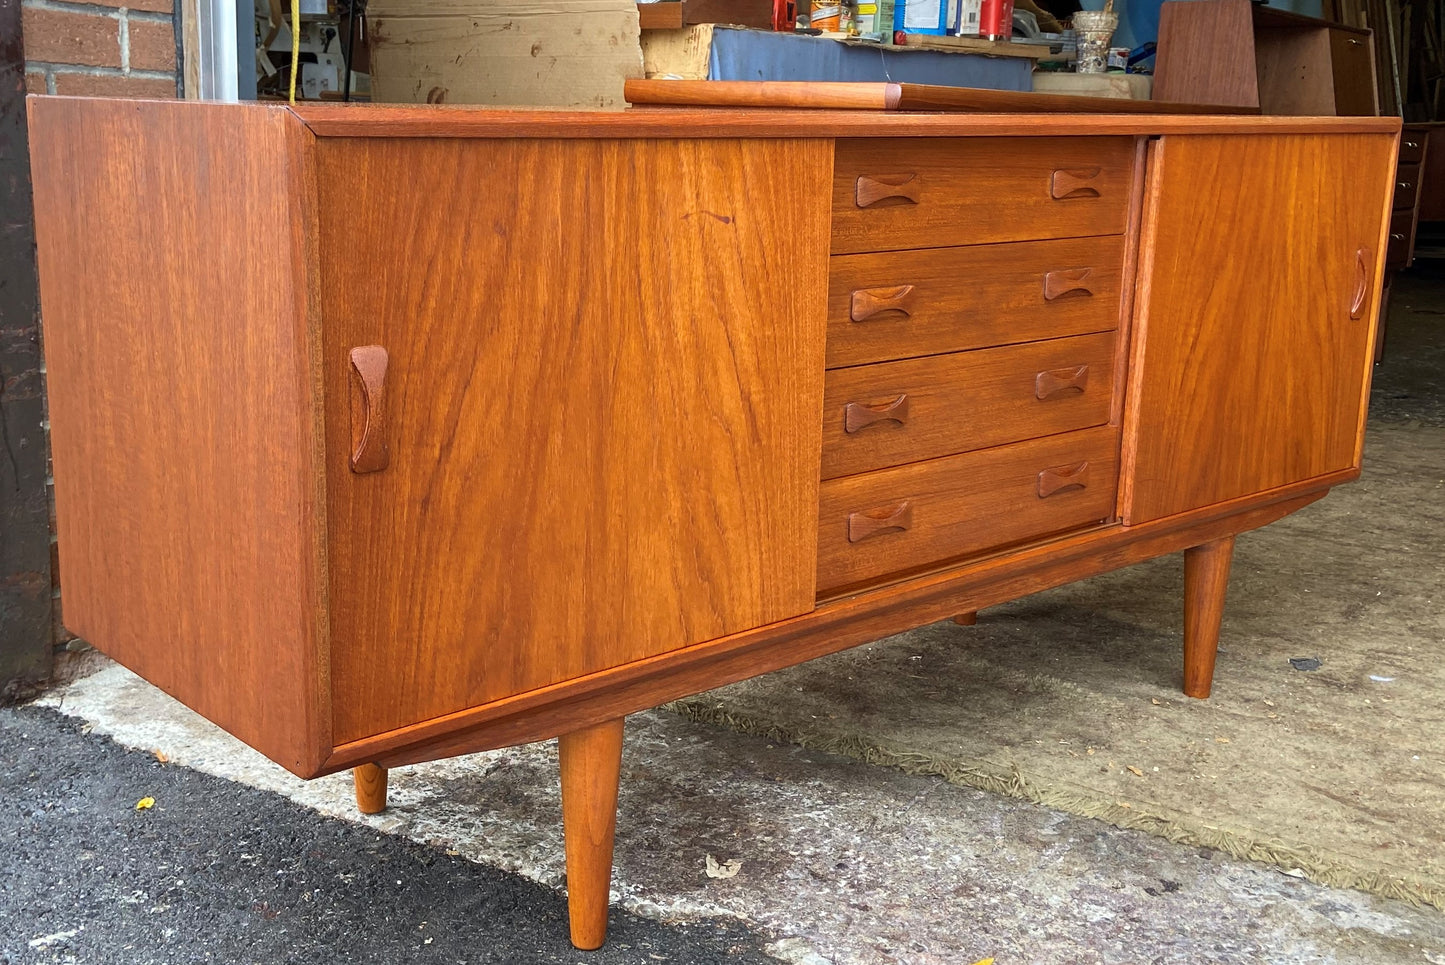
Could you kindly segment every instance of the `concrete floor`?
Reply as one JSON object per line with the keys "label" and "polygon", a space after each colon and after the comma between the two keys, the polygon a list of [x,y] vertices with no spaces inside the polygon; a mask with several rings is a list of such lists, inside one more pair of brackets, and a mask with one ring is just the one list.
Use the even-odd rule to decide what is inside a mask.
{"label": "concrete floor", "polygon": [[[1358,893],[1326,889],[1273,870],[979,792],[689,723],[662,711],[628,718],[613,897],[621,908],[664,924],[728,921],[745,927],[773,957],[799,963],[968,963],[991,956],[1001,963],[1445,963],[1445,915]],[[282,795],[326,818],[350,821],[558,889],[563,875],[554,745],[534,745],[394,771],[391,810],[372,819],[356,815],[345,775],[303,784],[118,668],[111,668],[44,699],[43,704],[88,722],[92,742],[107,735],[122,746],[165,753],[172,763]],[[1373,419],[1445,427],[1440,380],[1445,364],[1445,283],[1420,273],[1397,281],[1390,352],[1376,379]],[[707,856],[743,862],[736,878],[708,878]],[[438,957],[421,946],[410,961],[496,961],[481,948],[464,957]],[[421,889],[433,871],[421,864],[410,870]],[[205,801],[189,799],[157,805],[204,809]],[[711,960],[701,947],[671,961]],[[141,782],[130,789],[138,799],[148,788]]]}

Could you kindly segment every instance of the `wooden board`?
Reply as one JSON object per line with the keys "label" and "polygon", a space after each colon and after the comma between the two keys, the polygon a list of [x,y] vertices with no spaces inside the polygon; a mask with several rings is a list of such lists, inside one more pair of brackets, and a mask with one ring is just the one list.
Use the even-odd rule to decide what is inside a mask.
{"label": "wooden board", "polygon": [[[1121,511],[1127,522],[1137,523],[1357,467],[1383,254],[1381,250],[1395,153],[1394,137],[1353,136],[1291,138],[1173,137],[1160,140],[1153,153],[1141,251],[1144,255],[1125,431]],[[1357,318],[1350,318],[1359,284],[1365,287]],[[1348,182],[1357,190],[1336,190]]]}
{"label": "wooden board", "polygon": [[683,16],[683,4],[677,0],[662,0],[662,2],[640,3],[636,5],[641,30],[670,30],[682,28],[685,24]]}
{"label": "wooden board", "polygon": [[[829,142],[801,139],[765,141],[330,141],[320,144],[323,224],[328,321],[326,348],[336,731],[353,740],[805,612],[813,604],[828,219],[827,196],[796,191],[781,171],[829,172]],[[347,352],[368,343],[386,347],[390,468],[362,476],[348,472]]]}
{"label": "wooden board", "polygon": [[372,98],[377,102],[443,104],[536,105],[622,109],[622,82],[643,76],[638,7],[628,0],[373,0],[366,8],[366,39],[371,58]]}
{"label": "wooden board", "polygon": [[1257,107],[1132,100],[1128,99],[896,83],[668,80],[629,80],[624,86],[624,95],[629,104],[642,105],[797,108],[984,113],[1213,114],[1257,114]]}
{"label": "wooden board", "polygon": [[944,36],[904,33],[905,48],[923,49],[1001,57],[1016,57],[1039,61],[1061,56],[1047,44],[988,40],[976,37]]}
{"label": "wooden board", "polygon": [[299,775],[315,774],[330,749],[326,680],[322,497],[314,277],[314,190],[305,161],[313,140],[289,111],[184,102],[128,102],[122,110],[102,101],[51,99],[31,102],[35,197],[60,554],[63,559],[66,625],[104,652]]}
{"label": "wooden board", "polygon": [[1161,5],[1153,93],[1158,99],[1180,102],[1206,102],[1259,109],[1260,91],[1257,75],[1252,6],[1247,0],[1195,0],[1191,2],[1166,2]]}

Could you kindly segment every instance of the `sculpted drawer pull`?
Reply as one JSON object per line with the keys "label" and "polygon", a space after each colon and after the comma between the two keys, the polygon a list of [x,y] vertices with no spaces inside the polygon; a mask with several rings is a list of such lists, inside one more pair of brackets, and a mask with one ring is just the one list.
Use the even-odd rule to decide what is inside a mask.
{"label": "sculpted drawer pull", "polygon": [[350,411],[352,448],[349,467],[356,473],[369,473],[385,469],[389,464],[389,448],[386,435],[384,386],[388,363],[388,353],[383,347],[373,345],[350,349],[351,379]]}
{"label": "sculpted drawer pull", "polygon": [[850,434],[881,421],[895,421],[901,425],[906,424],[909,408],[908,396],[905,392],[889,403],[872,405],[850,402],[845,407],[845,431]]}
{"label": "sculpted drawer pull", "polygon": [[855,197],[857,207],[866,208],[886,200],[892,199],[915,204],[919,202],[919,185],[916,174],[863,175],[856,178]]}
{"label": "sculpted drawer pull", "polygon": [[1356,257],[1355,290],[1351,302],[1349,316],[1352,320],[1360,319],[1364,313],[1370,286],[1369,249],[1362,247],[1357,250]]}
{"label": "sculpted drawer pull", "polygon": [[1041,401],[1056,397],[1071,390],[1075,390],[1080,394],[1085,391],[1089,372],[1089,365],[1085,364],[1072,368],[1064,368],[1040,372],[1036,374],[1035,383],[1036,398]]}
{"label": "sculpted drawer pull", "polygon": [[906,316],[910,316],[914,300],[913,296],[915,289],[913,285],[904,285],[896,287],[855,290],[851,296],[850,317],[853,322],[861,322],[888,311],[896,311]]}
{"label": "sculpted drawer pull", "polygon": [[890,531],[906,531],[912,525],[912,505],[906,501],[894,507],[877,509],[859,513],[851,513],[848,518],[849,542],[854,543]]}
{"label": "sculpted drawer pull", "polygon": [[1092,296],[1093,290],[1089,282],[1093,268],[1048,271],[1044,277],[1044,297],[1046,301],[1051,301],[1071,292],[1081,292],[1085,295]]}
{"label": "sculpted drawer pull", "polygon": [[1101,196],[1095,182],[1099,177],[1103,169],[1097,167],[1092,169],[1056,170],[1052,173],[1051,184],[1051,198],[1058,200]]}
{"label": "sculpted drawer pull", "polygon": [[1087,488],[1089,463],[1084,461],[1074,465],[1048,468],[1039,472],[1037,479],[1037,490],[1039,498],[1046,498],[1060,492],[1076,488],[1083,489]]}

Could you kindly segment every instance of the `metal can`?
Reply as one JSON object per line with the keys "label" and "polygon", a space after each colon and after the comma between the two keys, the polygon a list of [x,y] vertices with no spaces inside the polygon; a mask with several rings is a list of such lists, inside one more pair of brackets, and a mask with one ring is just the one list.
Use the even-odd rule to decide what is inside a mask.
{"label": "metal can", "polygon": [[841,32],[844,28],[843,23],[844,5],[840,2],[827,2],[827,0],[812,0],[809,27],[827,32]]}
{"label": "metal can", "polygon": [[1014,0],[981,0],[979,15],[979,37],[991,40],[1010,40],[1013,32],[1013,20]]}

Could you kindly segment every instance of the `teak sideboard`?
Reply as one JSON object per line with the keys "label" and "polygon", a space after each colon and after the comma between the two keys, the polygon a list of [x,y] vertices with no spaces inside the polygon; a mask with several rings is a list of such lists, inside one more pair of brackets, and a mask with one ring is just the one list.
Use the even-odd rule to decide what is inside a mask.
{"label": "teak sideboard", "polygon": [[32,98],[30,121],[65,624],[106,653],[303,778],[355,767],[362,809],[384,806],[386,767],[559,736],[573,942],[591,948],[604,941],[623,716],[660,703],[1166,553],[1185,552],[1184,692],[1208,696],[1234,536],[1283,517],[1357,476],[1400,122],[1373,118],[891,114],[839,111],[661,109],[610,114],[425,108],[303,107]]}

